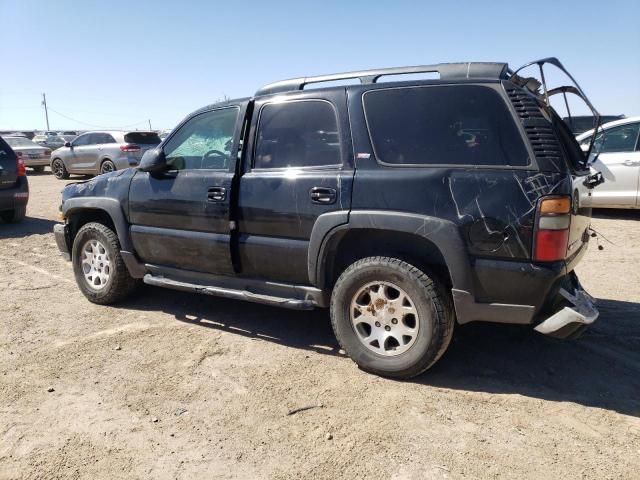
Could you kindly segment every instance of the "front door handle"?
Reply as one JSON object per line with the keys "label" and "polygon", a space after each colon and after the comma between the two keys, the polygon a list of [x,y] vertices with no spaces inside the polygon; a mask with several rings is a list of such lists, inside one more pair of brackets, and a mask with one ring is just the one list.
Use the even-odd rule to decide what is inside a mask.
{"label": "front door handle", "polygon": [[625,160],[623,163],[624,166],[636,166],[640,164],[640,162],[631,160]]}
{"label": "front door handle", "polygon": [[207,198],[208,202],[224,202],[226,199],[226,187],[211,187],[208,189]]}
{"label": "front door handle", "polygon": [[331,188],[321,187],[313,187],[309,193],[311,199],[313,203],[322,204],[331,204],[335,203],[337,197],[337,193],[335,189]]}

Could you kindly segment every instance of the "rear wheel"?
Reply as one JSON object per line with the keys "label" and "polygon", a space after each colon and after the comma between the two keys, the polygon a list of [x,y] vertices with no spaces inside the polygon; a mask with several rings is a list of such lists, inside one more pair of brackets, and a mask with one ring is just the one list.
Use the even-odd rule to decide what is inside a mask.
{"label": "rear wheel", "polygon": [[69,173],[66,168],[64,163],[61,159],[57,158],[52,161],[51,168],[54,175],[57,179],[69,179]]}
{"label": "rear wheel", "polygon": [[14,209],[15,210],[0,212],[0,218],[8,223],[16,223],[20,222],[25,219],[26,213],[26,206],[22,206]]}
{"label": "rear wheel", "polygon": [[113,162],[109,160],[104,160],[101,165],[100,172],[100,174],[103,174],[112,172],[116,170],[115,166]]}
{"label": "rear wheel", "polygon": [[44,171],[45,167],[43,166],[34,166],[30,168],[32,168],[34,172],[39,173],[45,172]]}
{"label": "rear wheel", "polygon": [[333,329],[340,344],[347,353],[363,370],[383,376],[398,378],[411,378],[428,369],[443,355],[449,344],[453,333],[454,317],[451,301],[444,288],[436,278],[399,259],[386,257],[371,257],[357,261],[345,270],[336,283],[331,297],[331,314]]}
{"label": "rear wheel", "polygon": [[120,246],[117,236],[111,229],[100,223],[88,223],[79,230],[73,242],[72,255],[72,261],[76,281],[81,291],[89,301],[99,304],[111,304],[122,300],[132,293],[140,282],[131,277],[120,254]]}

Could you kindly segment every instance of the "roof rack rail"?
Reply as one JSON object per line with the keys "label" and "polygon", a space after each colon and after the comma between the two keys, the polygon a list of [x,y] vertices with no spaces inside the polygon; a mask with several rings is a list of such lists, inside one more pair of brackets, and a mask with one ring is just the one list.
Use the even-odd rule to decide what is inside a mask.
{"label": "roof rack rail", "polygon": [[466,62],[464,63],[449,63],[377,69],[340,73],[309,77],[303,77],[275,82],[262,87],[256,92],[256,96],[299,90],[303,90],[305,85],[316,83],[329,82],[352,79],[359,79],[362,84],[376,83],[380,77],[384,76],[436,72],[440,74],[440,78],[446,80],[481,79],[499,79],[506,78],[509,66],[505,63],[481,62]]}

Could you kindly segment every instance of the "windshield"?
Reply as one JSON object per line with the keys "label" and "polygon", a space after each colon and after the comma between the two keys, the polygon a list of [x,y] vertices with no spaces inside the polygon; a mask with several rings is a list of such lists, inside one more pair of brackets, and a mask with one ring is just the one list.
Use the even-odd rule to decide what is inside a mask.
{"label": "windshield", "polygon": [[37,146],[27,139],[23,138],[5,138],[6,142],[13,148],[14,147],[30,147]]}

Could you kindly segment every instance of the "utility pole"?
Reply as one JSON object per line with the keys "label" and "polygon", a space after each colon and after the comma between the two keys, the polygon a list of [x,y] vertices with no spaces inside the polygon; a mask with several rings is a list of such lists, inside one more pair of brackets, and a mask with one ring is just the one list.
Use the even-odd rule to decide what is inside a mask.
{"label": "utility pole", "polygon": [[46,101],[46,96],[44,92],[42,95],[43,99],[42,104],[44,106],[46,119],[47,131],[51,130],[50,129],[49,123],[47,106]]}
{"label": "utility pole", "polygon": [[153,130],[152,129],[150,118],[148,121],[149,125],[149,130]]}

